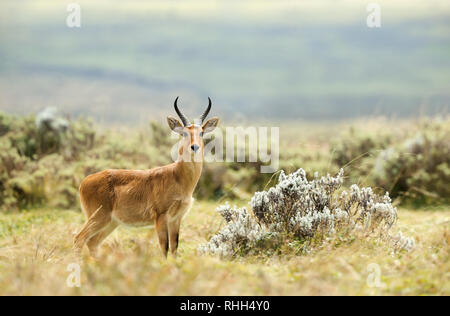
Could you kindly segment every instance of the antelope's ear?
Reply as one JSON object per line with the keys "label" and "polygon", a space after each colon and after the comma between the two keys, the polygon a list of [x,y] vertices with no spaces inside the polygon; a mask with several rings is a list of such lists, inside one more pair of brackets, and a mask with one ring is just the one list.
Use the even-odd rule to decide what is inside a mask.
{"label": "antelope's ear", "polygon": [[170,116],[168,116],[167,119],[168,124],[171,130],[177,133],[182,134],[183,132],[183,127],[181,123],[177,118]]}
{"label": "antelope's ear", "polygon": [[207,122],[206,121],[202,127],[203,131],[203,133],[208,133],[213,131],[217,126],[219,122],[219,118],[215,117],[212,117],[214,118],[210,118]]}

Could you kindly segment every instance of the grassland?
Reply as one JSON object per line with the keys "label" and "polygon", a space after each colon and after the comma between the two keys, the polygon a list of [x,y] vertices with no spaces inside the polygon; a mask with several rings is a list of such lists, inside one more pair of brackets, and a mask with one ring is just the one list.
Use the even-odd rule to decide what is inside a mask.
{"label": "grassland", "polygon": [[[450,231],[450,214],[446,208],[417,210],[399,209],[400,218],[395,229],[415,238],[417,247],[411,252],[394,253],[382,242],[372,239],[356,239],[342,243],[336,239],[331,239],[308,255],[297,255],[287,252],[275,257],[249,257],[229,260],[197,255],[197,245],[206,242],[219,228],[222,223],[219,215],[214,212],[217,203],[200,201],[195,203],[182,225],[181,242],[178,258],[165,260],[161,255],[153,228],[119,228],[102,245],[99,258],[95,260],[89,257],[85,248],[82,259],[75,258],[71,252],[72,235],[82,224],[84,219],[81,213],[75,210],[58,211],[50,209],[44,209],[8,214],[0,214],[0,295],[219,295],[428,295],[450,295]],[[69,274],[66,267],[71,263],[79,263],[81,267],[81,286],[72,288],[65,285]],[[369,286],[377,272],[373,264],[377,264],[380,269],[379,287]]]}
{"label": "grassland", "polygon": [[[122,134],[98,125],[92,126],[83,120],[71,122],[71,127],[57,143],[52,133],[42,134],[37,130],[34,117],[0,116],[1,145],[0,186],[0,234],[0,295],[288,295],[450,295],[450,209],[448,205],[448,118],[412,121],[373,119],[345,124],[285,123],[280,130],[280,168],[291,171],[302,166],[309,174],[315,171],[334,174],[343,166],[348,177],[346,185],[353,183],[372,187],[383,194],[387,190],[393,194],[391,179],[406,185],[396,194],[394,202],[399,207],[399,220],[393,230],[415,238],[416,246],[411,252],[395,252],[384,242],[375,238],[331,237],[308,253],[299,254],[287,245],[281,247],[275,256],[255,255],[230,260],[198,255],[197,246],[206,243],[224,224],[220,215],[215,212],[215,208],[226,201],[243,207],[255,192],[274,184],[269,174],[264,178],[251,164],[206,164],[195,195],[198,199],[182,224],[179,257],[165,260],[161,254],[153,228],[119,228],[104,242],[98,259],[89,258],[86,248],[81,259],[74,256],[71,249],[73,235],[85,221],[78,205],[77,187],[85,175],[108,168],[146,168],[171,162],[167,154],[175,140],[168,138],[167,127],[154,123],[145,129],[127,129]],[[385,169],[390,172],[380,183],[371,178],[379,172],[374,167],[380,154],[389,148],[400,154],[393,156]],[[70,263],[79,263],[81,268],[81,287],[68,287],[66,282],[71,272],[66,269]],[[413,186],[426,193],[425,197],[416,195],[406,200],[406,193],[413,195]],[[414,156],[406,146],[410,139],[423,141],[415,142]],[[371,286],[379,275],[378,286]],[[414,210],[404,205],[416,205]]]}

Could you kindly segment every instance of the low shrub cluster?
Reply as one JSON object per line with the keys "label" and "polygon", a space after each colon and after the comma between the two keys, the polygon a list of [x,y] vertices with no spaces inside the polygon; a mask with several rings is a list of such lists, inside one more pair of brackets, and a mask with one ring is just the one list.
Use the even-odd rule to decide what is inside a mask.
{"label": "low shrub cluster", "polygon": [[81,120],[71,122],[55,115],[54,111],[46,110],[37,116],[18,117],[0,114],[0,206],[12,209],[39,205],[48,202],[48,198],[52,196],[52,203],[63,206],[76,205],[76,194],[75,173],[71,162],[77,160],[85,152],[93,148],[95,134],[89,122]]}
{"label": "low shrub cluster", "polygon": [[421,124],[420,128],[409,135],[402,141],[387,147],[375,157],[374,166],[371,181],[375,185],[390,190],[394,196],[398,197],[404,201],[410,203],[417,205],[428,204],[449,203],[450,199],[450,125],[435,121],[428,121]]}
{"label": "low shrub cluster", "polygon": [[226,257],[230,257],[251,253],[257,253],[263,251],[276,252],[282,244],[297,242],[302,243],[308,252],[307,242],[313,239],[320,240],[336,234],[359,236],[371,236],[375,234],[389,241],[397,249],[411,249],[414,245],[414,240],[401,236],[391,236],[389,232],[397,218],[397,209],[392,206],[388,193],[383,196],[375,195],[370,187],[361,188],[354,184],[347,190],[342,190],[343,176],[343,170],[336,176],[318,177],[317,172],[313,180],[308,180],[304,169],[300,169],[288,175],[283,172],[280,173],[278,184],[266,191],[256,192],[250,203],[252,209],[251,213],[247,208],[234,208],[227,204],[220,206],[217,210],[226,221],[226,225],[205,244],[199,247],[199,252]]}
{"label": "low shrub cluster", "polygon": [[335,139],[332,143],[332,154],[334,165],[342,167],[348,166],[349,174],[349,180],[353,182],[362,182],[373,187],[390,192],[392,197],[404,203],[419,205],[430,204],[444,204],[449,202],[450,194],[450,189],[447,185],[450,181],[450,123],[448,119],[437,118],[418,121],[416,124],[410,124],[395,131],[387,130],[382,126],[370,132],[360,129],[352,128]]}

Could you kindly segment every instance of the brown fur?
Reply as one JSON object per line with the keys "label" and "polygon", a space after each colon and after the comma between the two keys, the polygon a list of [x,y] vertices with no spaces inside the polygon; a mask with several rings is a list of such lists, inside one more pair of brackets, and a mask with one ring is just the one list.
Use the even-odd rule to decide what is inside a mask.
{"label": "brown fur", "polygon": [[[98,246],[119,224],[136,225],[146,225],[155,224],[160,245],[164,255],[166,256],[170,245],[171,252],[175,255],[178,247],[179,231],[182,218],[189,209],[192,203],[192,196],[201,174],[202,168],[204,144],[200,134],[204,131],[210,131],[218,124],[218,119],[214,118],[209,120],[202,126],[193,125],[182,128],[181,123],[176,119],[169,116],[168,121],[171,128],[184,136],[179,147],[179,156],[176,162],[168,165],[147,170],[106,170],[86,177],[82,182],[79,189],[82,208],[86,216],[87,220],[81,230],[74,238],[74,248],[79,254],[86,243],[91,254],[95,255]],[[199,149],[195,153],[191,149],[191,145],[198,145]]]}

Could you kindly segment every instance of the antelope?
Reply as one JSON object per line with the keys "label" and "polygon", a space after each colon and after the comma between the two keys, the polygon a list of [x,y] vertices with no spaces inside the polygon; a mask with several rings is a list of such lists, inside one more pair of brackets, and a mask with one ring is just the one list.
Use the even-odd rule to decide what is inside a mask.
{"label": "antelope", "polygon": [[182,139],[179,144],[177,160],[171,164],[146,170],[124,170],[110,169],[87,176],[82,182],[79,188],[81,206],[87,220],[79,233],[74,236],[74,249],[76,253],[80,254],[85,243],[91,255],[95,257],[99,244],[120,224],[136,226],[144,226],[155,225],[159,244],[164,256],[167,257],[170,244],[170,251],[175,257],[178,248],[180,224],[182,219],[191,207],[194,200],[192,196],[200,177],[202,171],[204,148],[203,134],[213,131],[217,126],[220,120],[215,117],[204,122],[211,109],[211,98],[206,109],[201,116],[192,123],[188,119],[179,109],[177,104],[178,96],[174,102],[174,108],[181,121],[171,116],[167,116],[167,122],[171,130],[181,135]]}

